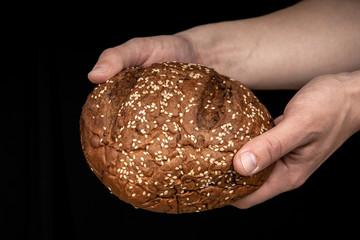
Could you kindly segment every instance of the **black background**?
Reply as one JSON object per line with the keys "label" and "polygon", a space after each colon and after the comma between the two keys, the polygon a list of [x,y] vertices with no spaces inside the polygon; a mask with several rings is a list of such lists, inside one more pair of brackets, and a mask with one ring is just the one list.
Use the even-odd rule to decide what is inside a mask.
{"label": "black background", "polygon": [[[84,239],[113,239],[153,237],[160,238],[239,238],[245,237],[275,239],[281,238],[294,239],[309,237],[356,236],[359,208],[356,164],[360,159],[360,137],[358,132],[339,149],[298,189],[278,196],[264,203],[247,210],[240,210],[230,206],[220,209],[193,214],[173,215],[154,213],[134,208],[119,200],[108,191],[90,170],[82,153],[79,135],[79,119],[84,101],[94,86],[87,79],[87,75],[104,49],[115,46],[133,37],[170,34],[201,24],[259,16],[292,5],[298,1],[238,2],[222,1],[216,4],[192,2],[136,2],[113,5],[102,2],[95,3],[90,7],[55,4],[47,7],[46,13],[38,16],[35,28],[40,31],[34,36],[37,40],[36,61],[36,79],[31,80],[20,76],[21,82],[10,82],[18,90],[11,95],[13,102],[10,108],[3,110],[10,127],[16,124],[17,128],[4,127],[4,135],[8,136],[4,149],[6,159],[2,159],[5,164],[2,170],[2,185],[1,227],[16,239],[25,236],[29,239],[63,239],[69,237]],[[254,91],[275,118],[279,115],[296,91]]]}

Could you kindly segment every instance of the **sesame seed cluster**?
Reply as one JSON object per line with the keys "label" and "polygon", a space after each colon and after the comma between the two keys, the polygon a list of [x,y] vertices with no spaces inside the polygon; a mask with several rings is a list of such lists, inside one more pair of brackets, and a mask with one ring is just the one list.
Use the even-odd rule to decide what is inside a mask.
{"label": "sesame seed cluster", "polygon": [[98,85],[88,97],[83,109],[80,121],[81,138],[84,154],[91,169],[110,191],[122,200],[140,208],[158,212],[174,213],[197,212],[226,206],[258,189],[270,174],[272,166],[250,177],[241,176],[233,168],[232,160],[234,155],[246,142],[270,129],[274,125],[270,114],[249,89],[237,81],[217,73],[212,69],[201,65],[176,62],[153,63],[150,67],[135,67],[126,69],[104,83]]}

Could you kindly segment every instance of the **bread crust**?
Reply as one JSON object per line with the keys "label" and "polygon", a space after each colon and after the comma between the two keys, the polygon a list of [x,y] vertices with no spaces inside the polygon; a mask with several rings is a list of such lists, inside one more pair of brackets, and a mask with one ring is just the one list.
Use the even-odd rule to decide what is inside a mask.
{"label": "bread crust", "polygon": [[156,212],[173,213],[185,213],[203,211],[226,206],[258,189],[268,177],[272,169],[273,165],[250,177],[240,175],[233,168],[232,160],[234,155],[246,142],[273,127],[274,123],[269,113],[250,90],[239,82],[216,72],[212,69],[201,65],[175,62],[154,63],[149,67],[136,67],[126,69],[104,83],[98,85],[89,95],[83,107],[80,122],[81,143],[87,162],[91,169],[110,191],[124,201],[136,207]]}

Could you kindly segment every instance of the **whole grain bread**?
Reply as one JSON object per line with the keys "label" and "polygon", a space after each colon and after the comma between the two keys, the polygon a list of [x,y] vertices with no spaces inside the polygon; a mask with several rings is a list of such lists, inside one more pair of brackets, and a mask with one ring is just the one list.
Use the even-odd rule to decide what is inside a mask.
{"label": "whole grain bread", "polygon": [[158,212],[174,213],[197,212],[226,206],[258,189],[270,174],[272,166],[250,177],[242,176],[234,170],[232,161],[234,155],[246,142],[274,126],[273,120],[267,110],[247,87],[235,80],[217,73],[212,69],[201,65],[176,62],[154,63],[149,67],[135,67],[126,69],[104,83],[97,86],[88,97],[83,107],[80,121],[81,139],[83,150],[88,164],[93,172],[114,195],[136,207]]}

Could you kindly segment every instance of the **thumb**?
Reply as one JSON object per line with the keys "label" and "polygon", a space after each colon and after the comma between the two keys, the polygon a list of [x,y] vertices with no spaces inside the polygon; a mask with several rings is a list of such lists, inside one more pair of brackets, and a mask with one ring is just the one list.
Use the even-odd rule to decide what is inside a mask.
{"label": "thumb", "polygon": [[248,142],[238,151],[234,157],[233,162],[235,170],[242,175],[248,176],[257,173],[273,163],[300,145],[301,141],[299,129],[294,121],[290,119],[284,119],[280,118],[277,122],[281,121],[278,125],[266,132],[254,138]]}

